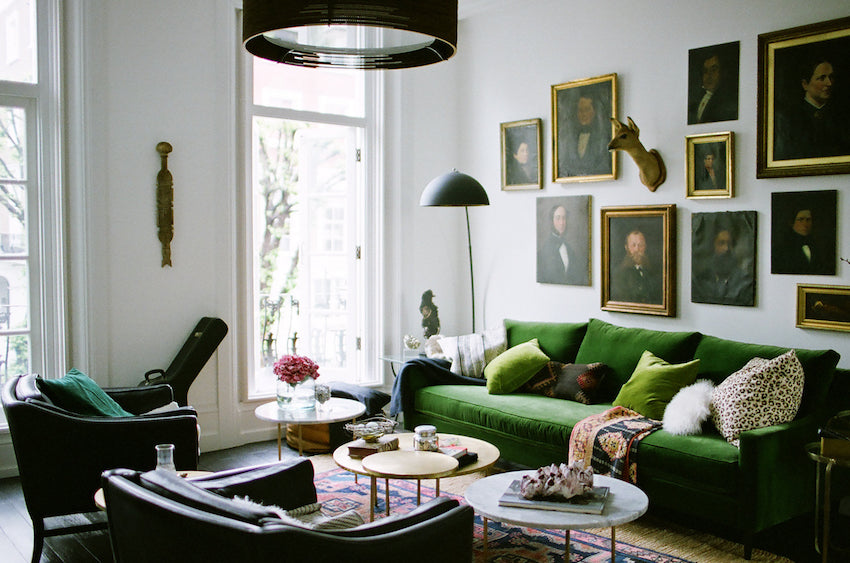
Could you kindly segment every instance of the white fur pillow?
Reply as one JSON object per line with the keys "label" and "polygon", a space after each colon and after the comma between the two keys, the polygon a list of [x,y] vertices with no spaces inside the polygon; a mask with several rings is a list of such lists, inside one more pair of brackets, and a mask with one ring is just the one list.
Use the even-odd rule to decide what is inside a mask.
{"label": "white fur pillow", "polygon": [[663,429],[674,435],[692,435],[701,433],[702,423],[708,419],[711,413],[710,406],[715,386],[710,380],[701,379],[689,386],[682,388],[672,399],[665,409],[663,417]]}

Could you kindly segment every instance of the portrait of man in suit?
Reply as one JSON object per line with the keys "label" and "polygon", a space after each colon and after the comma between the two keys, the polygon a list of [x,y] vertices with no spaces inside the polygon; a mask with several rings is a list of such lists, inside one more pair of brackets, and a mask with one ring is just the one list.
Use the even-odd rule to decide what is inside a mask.
{"label": "portrait of man in suit", "polygon": [[613,115],[614,78],[604,80],[593,82],[583,81],[575,86],[570,83],[554,86],[554,116],[556,131],[555,147],[556,157],[554,161],[556,182],[581,181],[588,178],[612,177],[615,173],[614,154],[607,149],[613,133],[610,119]]}
{"label": "portrait of man in suit", "polygon": [[772,194],[771,221],[771,274],[805,274],[836,275],[837,207],[837,190],[822,190],[806,192],[785,192]]}
{"label": "portrait of man in suit", "polygon": [[739,71],[740,41],[689,50],[688,124],[692,124],[734,120],[738,119]]}
{"label": "portrait of man in suit", "polygon": [[619,218],[612,221],[610,248],[610,296],[613,301],[658,305],[663,304],[663,227],[662,218]]}
{"label": "portrait of man in suit", "polygon": [[755,265],[756,225],[757,215],[755,211],[738,211],[734,212],[698,213],[692,214],[692,241],[691,302],[747,306],[753,306],[755,295]]}
{"label": "portrait of man in suit", "polygon": [[721,142],[698,144],[695,148],[695,163],[694,186],[696,190],[717,190],[726,188],[726,163],[725,144]]}
{"label": "portrait of man in suit", "polygon": [[537,198],[537,279],[538,283],[590,286],[590,245],[589,216],[590,196],[565,196],[563,197],[545,197]]}

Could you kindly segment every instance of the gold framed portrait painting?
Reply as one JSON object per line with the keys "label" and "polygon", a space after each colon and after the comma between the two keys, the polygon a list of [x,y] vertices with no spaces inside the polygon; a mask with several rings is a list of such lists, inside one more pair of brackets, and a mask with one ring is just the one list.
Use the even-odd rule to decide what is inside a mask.
{"label": "gold framed portrait painting", "polygon": [[797,284],[797,327],[850,332],[850,286],[817,285]]}
{"label": "gold framed portrait painting", "polygon": [[601,306],[603,310],[673,317],[676,313],[676,269],[676,204],[666,204],[654,206],[634,206],[606,207],[601,209],[602,233],[602,287]]}
{"label": "gold framed portrait painting", "polygon": [[734,196],[734,133],[730,132],[715,133],[686,136],[686,182],[688,198],[730,198]]}
{"label": "gold framed portrait painting", "polygon": [[558,84],[551,87],[553,142],[553,181],[560,183],[598,181],[617,178],[617,152],[607,150],[613,135],[613,125],[610,118],[617,118],[617,73],[605,75]]}
{"label": "gold framed portrait painting", "polygon": [[850,89],[843,87],[837,78],[850,74],[850,17],[761,34],[758,38],[758,69],[757,178],[837,174],[850,172],[850,133],[847,126],[850,113]]}
{"label": "gold framed portrait painting", "polygon": [[526,120],[502,123],[500,125],[501,136],[502,190],[525,190],[542,189],[542,143],[541,136],[542,120],[538,118]]}

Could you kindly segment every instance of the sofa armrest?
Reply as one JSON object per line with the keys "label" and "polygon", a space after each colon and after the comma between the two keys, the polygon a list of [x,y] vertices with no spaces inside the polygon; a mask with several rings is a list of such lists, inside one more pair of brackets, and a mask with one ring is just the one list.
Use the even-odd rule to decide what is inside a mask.
{"label": "sofa armrest", "polygon": [[740,461],[742,484],[741,490],[745,500],[741,505],[754,513],[742,521],[755,523],[756,529],[762,529],[789,519],[810,508],[813,504],[815,466],[805,453],[805,444],[817,439],[817,422],[814,414],[790,422],[745,432],[740,435]]}

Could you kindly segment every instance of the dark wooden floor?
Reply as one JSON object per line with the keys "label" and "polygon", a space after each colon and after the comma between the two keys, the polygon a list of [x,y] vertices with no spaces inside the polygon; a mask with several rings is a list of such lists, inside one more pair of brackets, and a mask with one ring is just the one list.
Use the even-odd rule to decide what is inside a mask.
{"label": "dark wooden floor", "polygon": [[[32,529],[17,478],[0,480],[0,563],[26,563],[30,561],[32,549]],[[47,539],[41,558],[41,563],[105,563],[113,561],[107,531],[97,531]],[[813,526],[811,518],[800,518],[780,527],[758,534],[755,544],[758,548],[787,557],[793,561],[803,563],[820,561],[813,547]],[[277,461],[277,449],[275,441],[250,444],[236,448],[201,454],[199,469],[214,471]],[[845,519],[836,523],[844,529],[833,529],[833,534],[846,537],[850,536],[850,526]],[[284,446],[283,458],[296,457],[296,452]],[[520,468],[506,465],[505,470]],[[835,561],[850,561],[850,559],[831,559]],[[679,525],[687,525],[685,521],[678,520]],[[723,531],[717,531],[717,535],[724,537]],[[93,517],[104,517],[99,513]]]}

